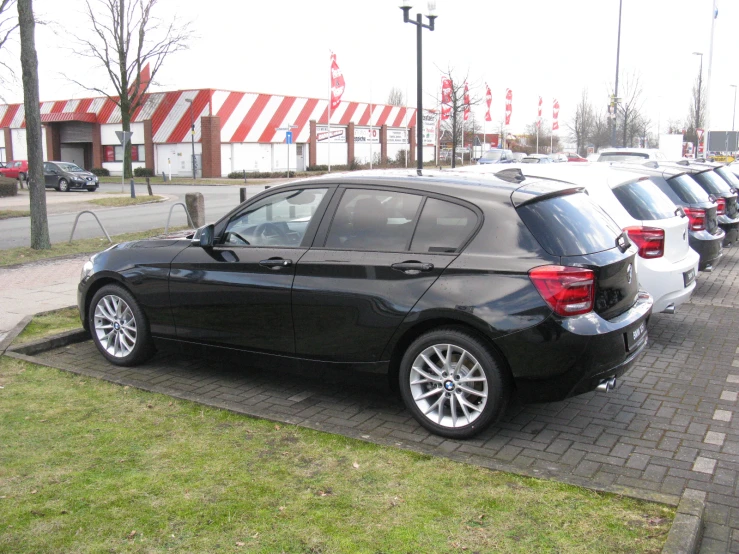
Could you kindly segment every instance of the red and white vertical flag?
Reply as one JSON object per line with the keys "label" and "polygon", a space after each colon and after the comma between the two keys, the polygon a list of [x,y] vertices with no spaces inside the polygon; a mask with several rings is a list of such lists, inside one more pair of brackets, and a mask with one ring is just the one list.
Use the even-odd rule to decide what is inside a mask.
{"label": "red and white vertical flag", "polygon": [[489,87],[486,82],[485,87],[486,85],[486,99],[487,109],[485,117],[485,121],[489,121],[488,122],[492,120],[490,112],[491,103],[492,101],[492,95]]}
{"label": "red and white vertical flag", "polygon": [[464,121],[468,120],[470,113],[470,98],[469,91],[467,83],[465,83],[464,88],[463,105],[464,113],[463,117]]}
{"label": "red and white vertical flag", "polygon": [[331,109],[334,110],[339,107],[345,88],[345,82],[342,71],[340,69],[336,61],[336,55],[332,52],[330,57],[331,61],[330,73],[331,79],[330,95]]}
{"label": "red and white vertical flag", "polygon": [[536,124],[537,127],[540,127],[542,118],[542,105],[543,101],[541,96],[539,96],[538,105],[538,112]]}
{"label": "red and white vertical flag", "polygon": [[441,120],[447,120],[450,118],[452,107],[452,88],[453,84],[451,79],[447,77],[442,77],[441,88],[442,86],[441,109]]}
{"label": "red and white vertical flag", "polygon": [[512,112],[512,89],[506,89],[506,94],[505,117],[505,125],[510,125],[510,121]]}
{"label": "red and white vertical flag", "polygon": [[559,128],[558,120],[559,110],[560,108],[559,103],[557,99],[554,99],[553,106],[553,117],[552,130],[558,130]]}

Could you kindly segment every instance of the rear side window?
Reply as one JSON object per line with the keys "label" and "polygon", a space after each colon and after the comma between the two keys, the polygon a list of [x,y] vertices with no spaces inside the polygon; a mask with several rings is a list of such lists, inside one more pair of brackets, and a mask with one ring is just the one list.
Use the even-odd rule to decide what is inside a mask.
{"label": "rear side window", "polygon": [[735,189],[739,189],[739,178],[731,171],[724,167],[718,167],[715,171],[728,183],[730,187]]}
{"label": "rear side window", "polygon": [[415,227],[415,218],[422,199],[419,195],[407,194],[398,192],[360,189],[347,189],[343,195],[336,212],[325,244],[326,248],[395,252],[407,250]]}
{"label": "rear side window", "polygon": [[429,198],[425,204],[416,230],[413,239],[411,250],[415,252],[454,252],[460,248],[475,228],[477,223],[477,216],[471,209],[452,203],[435,199]]}
{"label": "rear side window", "polygon": [[685,203],[692,204],[710,202],[708,195],[693,178],[686,174],[682,174],[666,180],[668,184],[675,194]]}
{"label": "rear side window", "polygon": [[631,216],[638,220],[656,220],[669,218],[675,215],[676,206],[655,184],[648,180],[642,180],[625,184],[613,189],[613,193]]}
{"label": "rear side window", "polygon": [[615,247],[617,238],[623,232],[614,221],[584,194],[577,193],[564,196],[559,196],[525,205],[518,209],[519,216],[540,244],[548,253],[558,256],[575,256],[604,251]]}
{"label": "rear side window", "polygon": [[730,188],[726,181],[715,172],[715,171],[711,170],[691,175],[703,188],[707,193],[719,196],[727,194],[730,194]]}

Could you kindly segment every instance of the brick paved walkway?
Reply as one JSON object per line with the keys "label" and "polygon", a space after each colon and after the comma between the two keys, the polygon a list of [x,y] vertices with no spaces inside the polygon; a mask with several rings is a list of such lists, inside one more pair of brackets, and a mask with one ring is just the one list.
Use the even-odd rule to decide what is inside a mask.
{"label": "brick paved walkway", "polygon": [[138,368],[117,368],[106,363],[89,341],[43,354],[50,363],[119,382],[250,414],[481,465],[674,503],[686,487],[707,491],[706,527],[700,552],[739,552],[739,420],[736,409],[739,380],[739,278],[736,274],[739,249],[732,249],[713,274],[701,274],[693,302],[681,308],[675,316],[655,314],[649,327],[650,346],[638,365],[623,378],[618,389],[610,394],[590,393],[562,402],[539,405],[512,405],[503,421],[473,440],[453,441],[430,435],[414,421],[389,390],[383,377],[329,372],[308,377],[291,372],[259,370],[172,352],[161,352],[148,364]]}

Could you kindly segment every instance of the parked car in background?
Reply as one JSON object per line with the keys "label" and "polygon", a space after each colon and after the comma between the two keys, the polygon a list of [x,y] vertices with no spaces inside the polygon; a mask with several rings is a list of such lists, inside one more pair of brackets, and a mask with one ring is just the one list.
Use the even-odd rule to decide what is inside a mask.
{"label": "parked car in background", "polygon": [[477,160],[477,163],[482,165],[489,164],[510,163],[514,160],[514,156],[511,150],[503,149],[489,149]]}
{"label": "parked car in background", "polygon": [[613,169],[607,164],[577,164],[517,165],[496,172],[498,178],[518,171],[528,178],[551,179],[581,187],[600,208],[612,218],[638,248],[638,254],[635,260],[636,273],[640,286],[654,298],[654,312],[674,313],[678,306],[689,300],[695,287],[695,279],[698,269],[699,255],[689,247],[688,234],[689,219],[648,177],[635,173]]}
{"label": "parked car in background", "polygon": [[568,162],[586,162],[589,161],[576,153],[565,153]]}
{"label": "parked car in background", "polygon": [[737,203],[737,192],[716,170],[721,165],[709,162],[703,163],[685,159],[675,163],[682,168],[713,198],[717,205],[717,219],[719,226],[725,231],[725,237],[723,243],[723,247],[731,247],[739,238],[739,207]]}
{"label": "parked car in background", "polygon": [[43,163],[45,186],[47,188],[54,188],[59,191],[66,192],[75,189],[84,189],[93,193],[98,188],[99,184],[98,177],[92,173],[81,168],[75,164],[67,162],[55,161]]}
{"label": "parked car in background", "polygon": [[525,157],[529,155],[524,152],[514,152],[512,153],[513,159],[513,163],[519,162]]}
{"label": "parked car in background", "polygon": [[604,148],[599,151],[598,158],[593,161],[602,162],[630,162],[641,163],[648,160],[664,161],[666,158],[660,150],[656,149],[632,148]]}
{"label": "parked car in background", "polygon": [[556,163],[563,163],[568,161],[568,158],[566,154],[560,153],[554,153],[548,155],[551,160]]}
{"label": "parked car in background", "polygon": [[0,174],[6,177],[23,181],[27,180],[28,170],[28,164],[27,160],[13,160],[13,161],[6,162],[5,168],[0,168]]}
{"label": "parked car in background", "polygon": [[615,223],[580,190],[556,181],[529,179],[519,182],[447,171],[415,175],[406,171],[376,171],[315,178],[274,187],[246,201],[213,225],[206,225],[184,239],[155,239],[118,244],[92,257],[83,267],[78,293],[80,316],[101,354],[113,364],[127,366],[141,363],[151,354],[155,339],[168,339],[245,351],[245,359],[294,364],[319,371],[325,364],[391,373],[411,414],[426,428],[444,437],[472,437],[502,415],[513,390],[524,401],[554,401],[596,389],[606,391],[636,362],[647,342],[647,322],[652,310],[652,297],[639,291],[634,272],[637,249]]}
{"label": "parked car in background", "polygon": [[688,236],[690,245],[700,256],[699,271],[711,271],[722,255],[722,243],[725,237],[725,232],[718,226],[717,205],[692,177],[685,172],[685,168],[674,164],[665,164],[651,161],[640,164],[612,164],[614,168],[619,170],[633,172],[648,176],[650,180],[678,206],[682,207],[689,220]]}
{"label": "parked car in background", "polygon": [[554,163],[552,159],[547,155],[540,154],[531,154],[521,159],[520,163],[531,164],[549,164]]}

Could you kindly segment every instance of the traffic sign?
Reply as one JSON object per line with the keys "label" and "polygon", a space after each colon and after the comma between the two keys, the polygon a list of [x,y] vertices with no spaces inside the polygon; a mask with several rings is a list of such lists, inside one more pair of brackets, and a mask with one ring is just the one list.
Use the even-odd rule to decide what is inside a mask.
{"label": "traffic sign", "polygon": [[293,135],[292,131],[287,131],[286,134],[286,142],[288,145],[292,144],[293,136]]}
{"label": "traffic sign", "polygon": [[699,141],[701,140],[704,134],[704,129],[696,129],[696,133]]}
{"label": "traffic sign", "polygon": [[126,144],[130,142],[133,132],[127,131],[129,132],[121,131],[115,131],[115,133],[121,144],[121,145],[125,146]]}

